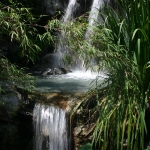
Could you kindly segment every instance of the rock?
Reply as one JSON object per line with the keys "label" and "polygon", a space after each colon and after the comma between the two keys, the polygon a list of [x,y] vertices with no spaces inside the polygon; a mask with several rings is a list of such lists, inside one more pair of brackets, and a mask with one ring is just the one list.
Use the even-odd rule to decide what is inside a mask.
{"label": "rock", "polygon": [[0,119],[1,121],[5,121],[9,122],[11,121],[13,117],[19,109],[20,108],[22,103],[22,99],[21,94],[16,91],[10,91],[8,92],[8,91],[6,92],[2,95],[0,95]]}
{"label": "rock", "polygon": [[62,74],[66,74],[72,72],[71,70],[68,70],[64,68],[58,68],[64,73]]}
{"label": "rock", "polygon": [[44,4],[43,2],[43,5],[45,9],[46,14],[54,15],[57,11],[64,11],[64,5],[66,5],[65,1],[62,2],[62,0],[47,0],[47,2],[46,0]]}
{"label": "rock", "polygon": [[45,76],[43,77],[50,75],[59,75],[66,74],[70,72],[71,72],[71,71],[64,68],[48,68],[44,69],[43,72],[42,70],[40,75]]}
{"label": "rock", "polygon": [[13,83],[0,81],[1,89],[2,87],[3,91],[0,95],[0,120],[7,121],[11,119],[15,113],[16,112],[18,111],[21,106],[22,106],[24,100],[25,101],[27,99],[27,95],[23,89],[21,91],[21,88],[16,87]]}
{"label": "rock", "polygon": [[41,72],[41,75],[44,76],[48,75],[48,73],[49,73],[53,70],[49,68],[46,68],[45,70]]}
{"label": "rock", "polygon": [[76,136],[80,134],[82,130],[83,126],[82,124],[81,126],[75,127],[74,130],[74,136]]}
{"label": "rock", "polygon": [[[66,9],[69,2],[68,0],[47,0],[45,1],[39,0],[36,5],[37,5],[39,11],[42,11],[42,13],[50,15],[52,15],[52,16],[56,14],[57,11],[65,12]],[[75,17],[79,16],[84,13],[90,10],[92,4],[92,0],[76,0],[76,4],[75,8],[79,8],[74,12]]]}
{"label": "rock", "polygon": [[60,66],[61,62],[60,59],[61,61],[61,57],[59,53],[50,53],[46,55],[40,59],[38,63],[34,68],[37,70],[37,69],[41,69],[44,68],[42,69],[49,68],[59,68],[63,66]]}
{"label": "rock", "polygon": [[21,94],[15,91],[11,92],[7,92],[5,95],[1,95],[0,97],[1,101],[1,105],[2,103],[5,107],[7,111],[8,110],[10,112],[17,111],[15,110],[19,109],[20,105],[21,105],[21,101],[22,99]]}
{"label": "rock", "polygon": [[53,70],[55,75],[59,75],[64,74],[59,68],[54,68]]}
{"label": "rock", "polygon": [[0,106],[0,119],[1,121],[5,121],[9,122],[10,120],[10,115],[9,114],[3,106]]}
{"label": "rock", "polygon": [[80,4],[80,0],[76,0],[78,4],[79,2]]}

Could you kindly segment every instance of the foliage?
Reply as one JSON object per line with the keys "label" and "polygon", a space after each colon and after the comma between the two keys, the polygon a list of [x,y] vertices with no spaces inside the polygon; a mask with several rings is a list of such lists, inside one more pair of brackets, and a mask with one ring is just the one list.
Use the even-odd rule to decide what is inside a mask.
{"label": "foliage", "polygon": [[[25,90],[29,91],[33,90],[34,86],[33,87],[34,83],[34,77],[30,76],[29,74],[25,74],[23,68],[19,68],[19,67],[15,65],[10,63],[8,59],[1,56],[0,59],[0,69],[1,71],[0,76],[0,80],[2,81],[9,82],[11,84],[22,87]],[[2,92],[4,92],[2,88],[0,90]]]}
{"label": "foliage", "polygon": [[[144,1],[140,2],[130,1],[127,0],[118,2],[122,10],[121,14],[117,14],[113,9],[106,8],[105,13],[106,16],[102,15],[104,22],[104,26],[101,28],[105,29],[109,29],[110,33],[108,35],[108,30],[105,35],[111,37],[112,44],[108,41],[108,51],[111,57],[107,57],[107,63],[104,57],[105,64],[109,67],[109,74],[107,79],[111,81],[111,85],[108,86],[107,92],[108,92],[106,101],[100,103],[101,107],[99,109],[99,114],[100,114],[98,123],[94,133],[94,142],[101,145],[105,149],[109,147],[111,150],[115,146],[119,150],[124,148],[129,149],[144,149],[144,135],[146,131],[145,114],[145,107],[149,97],[150,93],[149,88],[150,90],[150,69],[146,67],[149,65],[147,64],[150,59],[150,50],[149,52],[150,45],[148,36],[149,32],[149,19],[147,15],[149,10],[146,9],[146,6],[149,6],[149,1]],[[108,132],[112,131],[111,134]]]}
{"label": "foliage", "polygon": [[[54,43],[55,39],[55,37],[53,33],[58,28],[60,24],[59,20],[55,17],[44,25],[43,26],[39,24],[38,23],[43,16],[38,16],[33,14],[33,10],[30,8],[25,7],[22,3],[19,3],[19,1],[15,1],[11,0],[7,1],[4,0],[3,2],[0,2],[0,42],[5,40],[5,38],[9,39],[9,40],[7,44],[7,48],[9,52],[11,51],[12,56],[10,56],[15,58],[16,63],[18,58],[21,62],[25,61],[27,65],[29,61],[35,62],[35,61],[38,57],[40,52],[43,45],[43,44],[47,44]],[[0,80],[9,81],[11,82],[9,83],[14,83],[15,85],[20,86],[26,89],[31,90],[33,87],[34,82],[32,77],[28,74],[24,74],[24,69],[22,68],[17,67],[19,66],[13,64],[5,57],[3,53],[0,48],[0,71],[1,69],[0,76]],[[43,32],[40,32],[39,28],[43,28]],[[0,89],[1,93],[2,89]],[[12,47],[15,46],[15,48]]]}
{"label": "foliage", "polygon": [[86,21],[86,17],[83,16],[83,17],[76,18],[72,21],[66,22],[65,24],[61,24],[60,29],[61,32],[60,43],[59,43],[64,52],[62,53],[65,54],[63,57],[64,64],[68,67],[68,65],[72,65],[72,64],[76,63],[77,60],[85,56],[83,52],[79,52],[82,51],[81,46],[82,48],[81,44],[85,44],[83,42],[83,36],[86,30],[87,25]]}
{"label": "foliage", "polygon": [[92,145],[89,143],[88,143],[84,145],[79,148],[79,150],[92,150]]}
{"label": "foliage", "polygon": [[[54,26],[54,21],[55,19],[51,21],[49,21],[48,25],[43,25],[45,26],[38,25],[38,21],[40,20],[40,17],[36,16],[33,15],[32,10],[31,8],[27,8],[20,3],[16,3],[9,1],[11,2],[10,6],[0,2],[0,37],[1,39],[5,35],[10,37],[10,41],[11,43],[15,43],[16,47],[15,51],[15,55],[19,55],[19,57],[23,58],[27,61],[31,60],[33,62],[36,60],[41,49],[41,47],[40,47],[43,43],[48,44],[52,42],[54,42],[54,35],[50,32]],[[44,33],[39,33],[38,28],[41,28],[45,30]],[[48,27],[50,26],[51,28]]]}
{"label": "foliage", "polygon": [[[150,70],[149,66],[150,56],[150,42],[149,36],[150,32],[149,15],[149,0],[142,1],[126,0],[120,0],[118,4],[120,12],[107,6],[104,11],[100,16],[103,22],[92,28],[89,39],[82,34],[82,30],[80,30],[73,35],[77,37],[72,37],[73,29],[67,33],[68,40],[71,39],[69,45],[74,52],[80,54],[89,68],[92,57],[96,59],[99,72],[103,69],[107,69],[107,77],[102,85],[97,85],[96,90],[98,94],[101,89],[103,84],[107,83],[107,87],[105,91],[105,98],[101,99],[97,94],[97,110],[99,115],[93,135],[93,144],[96,148],[105,150],[108,149],[115,149],[120,150],[124,149],[131,150],[135,150],[139,149],[142,150],[147,147],[146,139],[147,129],[145,117],[146,105],[149,99],[150,93]],[[75,24],[70,27],[75,27],[79,24],[75,20]],[[76,108],[83,105],[80,103]]]}

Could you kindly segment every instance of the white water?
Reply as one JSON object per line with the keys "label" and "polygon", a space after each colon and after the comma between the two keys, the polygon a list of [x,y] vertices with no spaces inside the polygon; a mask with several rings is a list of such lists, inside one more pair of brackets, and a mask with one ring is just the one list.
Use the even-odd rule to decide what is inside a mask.
{"label": "white water", "polygon": [[104,0],[93,0],[93,2],[89,16],[89,26],[93,26],[98,19],[99,11],[101,9],[104,7]]}
{"label": "white water", "polygon": [[[65,45],[61,42],[64,40],[65,36],[65,32],[62,30],[60,35],[59,36],[58,43],[56,47],[56,51],[55,55],[56,54],[58,58],[57,58],[59,61],[59,63],[56,62],[55,65],[55,67],[64,67],[64,64],[62,60],[63,60],[64,56],[65,52],[66,54],[67,49],[67,45]],[[76,9],[76,0],[69,0],[69,3],[67,7],[66,11],[64,15],[63,22],[62,22],[65,26],[65,24],[73,19],[73,14]]]}
{"label": "white water", "polygon": [[[71,141],[70,130],[68,122],[65,111],[61,109],[50,106],[46,106],[38,104],[36,104],[34,110],[33,115],[33,119],[35,131],[35,137],[34,150],[71,150]],[[97,76],[97,74],[93,74],[90,72],[86,72],[75,71],[77,72],[70,73],[66,75],[56,76],[51,76],[50,78],[44,79],[43,78],[38,80],[37,83],[37,87],[41,91],[52,92],[85,92],[90,88],[96,85],[92,85],[91,83]],[[93,3],[89,17],[89,26],[93,26],[96,19],[97,21],[98,18],[98,10],[96,10],[102,7],[104,3],[100,0],[94,0]],[[64,24],[69,21],[73,18],[73,13],[75,9],[76,0],[70,0],[65,14],[63,22]],[[58,55],[58,59],[62,56],[58,53],[64,53],[64,51],[62,51],[62,47],[59,42],[58,44],[57,53],[54,54]],[[101,77],[99,82],[100,82],[104,79],[102,78]],[[58,62],[57,65],[53,67],[59,67]],[[63,38],[62,34],[59,39]],[[62,33],[63,35],[63,30]]]}
{"label": "white water", "polygon": [[69,2],[66,12],[64,16],[64,20],[63,23],[65,23],[71,20],[72,18],[73,20],[73,13],[75,9],[76,0],[69,0]]}
{"label": "white water", "polygon": [[91,71],[84,72],[78,71],[77,71],[63,75],[51,75],[46,78],[37,78],[36,81],[36,90],[42,92],[55,92],[59,93],[63,92],[64,93],[77,93],[79,92],[84,93],[91,89],[91,88],[95,88],[97,83],[99,84],[107,77],[105,73],[98,74],[94,73],[89,72]]}
{"label": "white water", "polygon": [[68,128],[68,123],[65,111],[59,108],[57,108],[50,106],[46,106],[38,104],[36,104],[34,109],[33,116],[33,120],[35,131],[35,139],[34,150],[70,150],[71,144],[71,139],[69,131],[70,131],[69,126]]}
{"label": "white water", "polygon": [[[86,38],[89,37],[90,34],[92,34],[91,31],[92,33],[92,29],[98,21],[99,17],[99,11],[103,9],[104,5],[104,0],[93,0],[93,2],[89,16],[88,21],[89,27],[87,29],[85,36]],[[106,0],[107,2],[110,0]]]}

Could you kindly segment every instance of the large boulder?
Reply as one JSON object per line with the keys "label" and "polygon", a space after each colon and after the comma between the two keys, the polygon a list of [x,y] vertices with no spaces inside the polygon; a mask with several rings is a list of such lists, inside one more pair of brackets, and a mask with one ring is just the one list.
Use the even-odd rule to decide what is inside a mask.
{"label": "large boulder", "polygon": [[37,2],[36,0],[35,2],[37,6],[36,6],[39,12],[42,12],[43,14],[47,14],[52,16],[55,15],[56,12],[59,11],[64,11],[67,6],[68,0],[40,0]]}
{"label": "large boulder", "polygon": [[[17,90],[21,88],[17,88],[13,83],[0,81],[1,89],[3,90],[0,94],[0,120],[2,120],[6,121],[10,120],[13,116],[20,108],[23,104],[23,102],[26,102],[24,101],[28,99],[25,99],[25,92],[23,93]],[[24,91],[23,89],[22,91]]]}
{"label": "large boulder", "polygon": [[13,83],[5,82],[7,81],[3,82],[2,81],[0,82],[1,88],[2,88],[4,92],[0,94],[0,103],[1,105],[5,105],[5,108],[11,111],[13,111],[19,108],[21,104],[22,100],[22,96],[17,90],[14,84]]}

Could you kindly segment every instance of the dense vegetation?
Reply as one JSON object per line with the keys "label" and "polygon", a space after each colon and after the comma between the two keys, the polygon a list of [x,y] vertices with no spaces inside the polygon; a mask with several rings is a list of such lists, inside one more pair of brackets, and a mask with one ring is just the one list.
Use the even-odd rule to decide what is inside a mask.
{"label": "dense vegetation", "polygon": [[[43,45],[47,45],[53,43],[55,38],[52,34],[52,30],[56,28],[57,28],[56,23],[59,21],[56,19],[48,22],[48,20],[45,26],[40,24],[40,20],[42,16],[32,13],[36,10],[27,7],[27,2],[26,4],[24,1],[24,5],[18,1],[13,1],[9,0],[11,1],[6,1],[0,2],[0,70],[1,68],[0,76],[0,80],[11,81],[15,84],[31,89],[33,88],[33,77],[24,74],[24,69],[19,67],[25,67],[34,64],[34,63],[38,58],[41,51],[41,49]],[[32,3],[28,3],[28,5],[32,6]],[[42,33],[41,31],[42,28]]]}
{"label": "dense vegetation", "polygon": [[[66,33],[69,41],[69,45],[75,54],[80,54],[85,61],[85,65],[90,66],[91,60],[96,58],[98,71],[107,70],[107,77],[101,85],[97,85],[95,92],[97,92],[97,104],[93,110],[92,119],[94,113],[97,120],[93,135],[93,146],[97,149],[115,149],[120,150],[124,149],[131,150],[141,150],[148,148],[150,127],[149,124],[149,120],[146,115],[146,104],[149,103],[150,91],[150,41],[149,37],[150,31],[150,26],[149,22],[150,18],[149,14],[150,7],[149,0],[141,1],[127,0],[118,1],[118,10],[115,10],[107,5],[101,14],[100,12],[101,23],[99,23],[93,28],[91,27],[90,39],[84,37],[84,31],[87,26],[83,19],[75,20],[75,22],[70,24],[72,30]],[[99,92],[105,83],[106,86],[104,91],[105,97],[99,97]],[[81,110],[83,105],[85,105],[85,99],[83,99],[83,103],[77,105]]]}
{"label": "dense vegetation", "polygon": [[[31,10],[19,3],[14,3],[11,0],[8,4],[0,2],[0,42],[7,38],[11,44],[15,44],[15,48],[13,51],[13,56],[23,59],[26,62],[35,61],[43,43],[48,44],[54,41],[55,36],[51,32],[63,29],[65,38],[62,42],[68,46],[68,51],[70,51],[75,58],[66,57],[69,62],[71,62],[80,56],[84,61],[84,67],[98,70],[99,72],[107,70],[107,77],[101,85],[97,85],[94,91],[88,94],[96,93],[96,98],[97,104],[93,110],[96,119],[96,126],[93,135],[93,146],[97,149],[114,149],[121,150],[125,149],[130,150],[142,150],[148,147],[149,137],[148,135],[150,126],[148,121],[145,119],[146,105],[149,101],[150,93],[150,31],[150,4],[149,0],[138,1],[132,0],[118,0],[118,10],[114,10],[107,5],[101,14],[100,12],[101,23],[96,23],[96,27],[88,27],[87,18],[86,14],[69,22],[64,25],[60,24],[59,20],[55,19],[49,20],[46,25],[43,26],[38,24],[40,17],[34,16]],[[10,63],[10,62],[6,57],[3,50],[1,48],[0,63],[0,80],[10,80],[20,83],[24,86],[30,85],[30,79],[33,79],[28,75],[24,75],[22,71],[15,65]],[[107,83],[107,87],[103,91],[104,97],[99,97],[99,92]],[[91,28],[89,35],[85,37],[86,28]],[[83,106],[82,105],[85,101],[84,99],[77,107]],[[38,28],[42,28],[44,32],[39,32]],[[95,61],[94,66],[91,60]]]}

